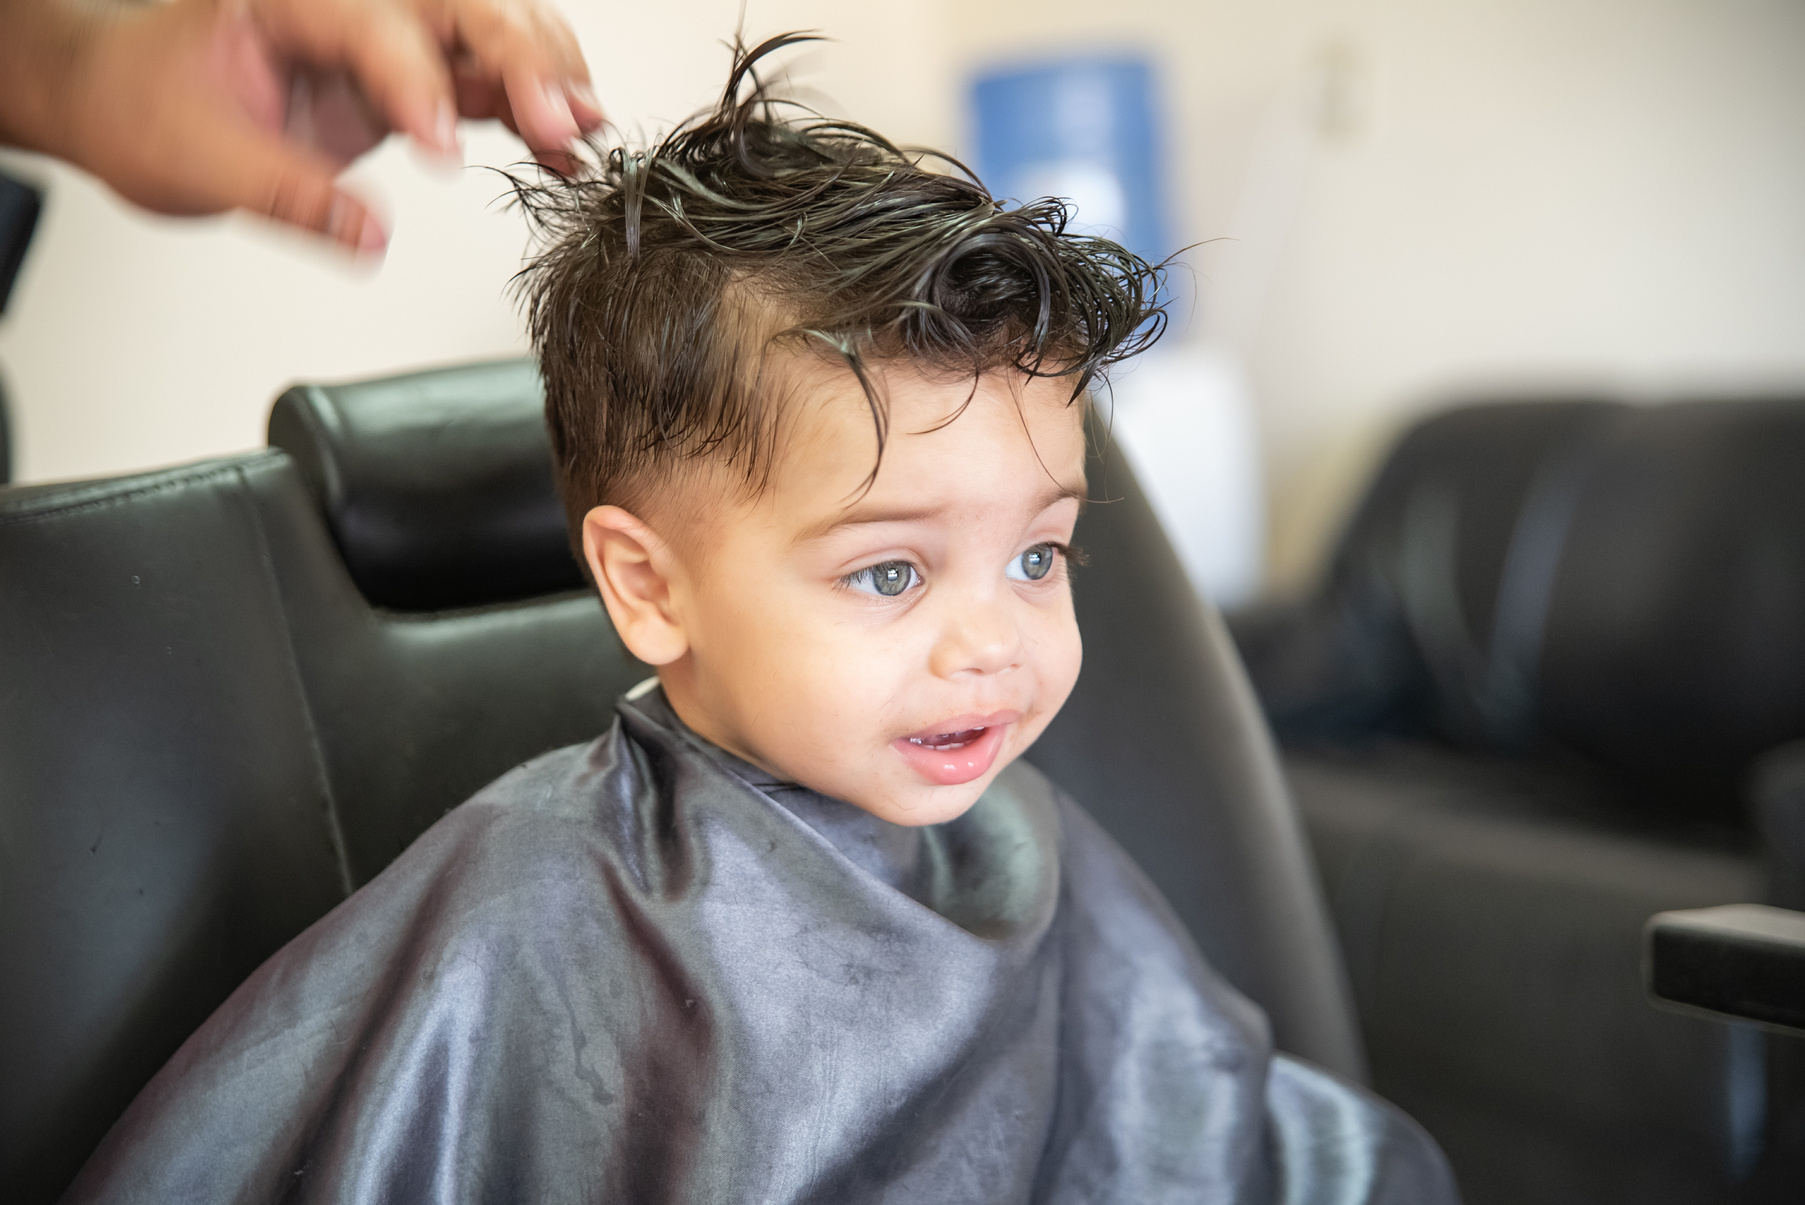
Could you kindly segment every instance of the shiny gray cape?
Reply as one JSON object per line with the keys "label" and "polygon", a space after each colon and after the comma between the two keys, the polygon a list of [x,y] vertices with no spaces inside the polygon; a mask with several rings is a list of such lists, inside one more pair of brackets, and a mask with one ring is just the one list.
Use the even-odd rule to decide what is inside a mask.
{"label": "shiny gray cape", "polygon": [[1416,1126],[1377,1100],[1270,1050],[1264,1017],[1206,966],[1155,889],[1088,817],[1024,763],[1010,767],[963,818],[928,829],[906,829],[764,775],[693,736],[655,692],[622,706],[615,727],[592,745],[553,752],[505,776],[429,829],[390,867],[263,965],[180,1050],[118,1122],[71,1190],[69,1201],[642,1202],[1452,1202],[1454,1193],[1442,1156]]}

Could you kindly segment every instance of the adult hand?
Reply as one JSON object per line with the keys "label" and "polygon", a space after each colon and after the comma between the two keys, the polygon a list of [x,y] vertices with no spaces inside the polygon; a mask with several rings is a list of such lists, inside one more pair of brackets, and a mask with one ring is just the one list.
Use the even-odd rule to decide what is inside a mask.
{"label": "adult hand", "polygon": [[458,154],[456,118],[499,118],[522,137],[542,162],[563,167],[568,147],[602,120],[581,54],[567,25],[542,0],[180,0],[130,5],[114,0],[0,0],[0,142],[57,155],[93,173],[129,200],[163,214],[201,214],[241,208],[320,234],[361,253],[379,252],[388,238],[378,218],[334,181],[343,167],[394,130],[445,157]]}

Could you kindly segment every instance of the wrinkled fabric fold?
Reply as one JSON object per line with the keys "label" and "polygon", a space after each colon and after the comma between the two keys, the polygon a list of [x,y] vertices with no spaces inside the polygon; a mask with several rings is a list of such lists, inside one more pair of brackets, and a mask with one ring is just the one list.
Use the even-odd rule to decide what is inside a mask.
{"label": "wrinkled fabric fold", "polygon": [[962,818],[909,830],[764,774],[695,738],[656,693],[622,704],[616,725],[592,745],[551,753],[502,778],[427,831],[389,868],[271,959],[188,1041],[118,1122],[69,1193],[68,1201],[571,1202],[1453,1202],[1455,1192],[1438,1150],[1412,1123],[1376,1099],[1272,1052],[1262,1014],[1208,969],[1152,885],[1081,811],[1024,763],[1010,767]]}

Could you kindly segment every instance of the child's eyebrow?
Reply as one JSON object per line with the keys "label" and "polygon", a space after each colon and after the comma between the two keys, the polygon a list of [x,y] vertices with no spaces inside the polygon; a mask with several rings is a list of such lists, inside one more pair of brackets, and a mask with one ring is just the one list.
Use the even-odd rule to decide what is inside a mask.
{"label": "child's eyebrow", "polygon": [[[942,505],[896,509],[854,506],[850,509],[804,529],[796,538],[795,543],[807,543],[847,527],[926,521],[940,516],[945,509]],[[1037,498],[1034,513],[1039,514],[1065,499],[1075,499],[1082,507],[1089,495],[1084,484],[1066,485],[1052,484]]]}

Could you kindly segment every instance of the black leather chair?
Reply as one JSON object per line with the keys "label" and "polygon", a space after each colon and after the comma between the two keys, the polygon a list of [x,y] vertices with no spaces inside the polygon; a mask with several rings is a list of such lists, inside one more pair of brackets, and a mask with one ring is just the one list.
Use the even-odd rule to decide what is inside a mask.
{"label": "black leather chair", "polygon": [[1560,549],[1571,481],[1587,449],[1623,407],[1602,398],[1572,398],[1474,404],[1451,409],[1412,426],[1390,452],[1337,544],[1323,586],[1303,598],[1244,608],[1231,615],[1235,639],[1254,675],[1263,705],[1278,731],[1291,741],[1359,739],[1377,733],[1432,737],[1456,746],[1495,747],[1520,743],[1528,704],[1514,671],[1524,655],[1514,645],[1536,637],[1535,617],[1549,585],[1547,560]]}
{"label": "black leather chair", "polygon": [[10,407],[4,377],[0,377],[0,487],[11,481],[12,466]]}
{"label": "black leather chair", "polygon": [[[33,187],[0,171],[0,314],[4,314],[15,280],[33,236],[41,209],[42,195]],[[9,412],[4,379],[0,377],[0,486],[11,480],[12,463]]]}
{"label": "black leather chair", "polygon": [[1764,752],[1805,732],[1805,401],[1777,398],[1630,406],[1584,399],[1471,405],[1429,418],[1401,439],[1347,530],[1323,589],[1303,601],[1230,617],[1254,679],[1280,734],[1349,965],[1377,1088],[1422,1120],[1449,1152],[1470,1203],[1794,1200],[1805,1171],[1796,1138],[1801,1096],[1795,1039],[1648,1008],[1642,973],[1643,926],[1652,913],[1772,899],[1764,847],[1745,810],[1745,784]]}
{"label": "black leather chair", "polygon": [[[609,722],[614,697],[647,672],[624,654],[566,551],[531,366],[511,361],[346,386],[295,388],[276,404],[269,451],[113,480],[0,490],[0,966],[0,1178],[9,1201],[51,1201],[139,1088],[180,1043],[261,960],[377,872],[426,826],[491,778],[542,751],[593,737]],[[1107,450],[1092,472],[1113,500],[1088,510],[1077,537],[1092,558],[1076,589],[1087,663],[1074,699],[1031,756],[1109,827],[1158,882],[1216,966],[1267,1009],[1281,1047],[1355,1077],[1363,1062],[1330,929],[1264,726],[1219,620],[1197,602],[1123,461]]]}

